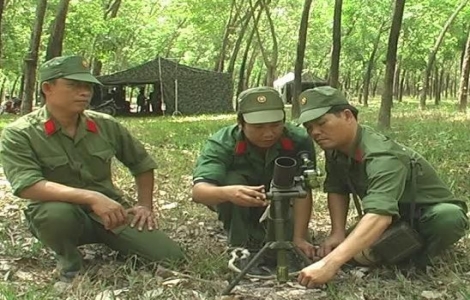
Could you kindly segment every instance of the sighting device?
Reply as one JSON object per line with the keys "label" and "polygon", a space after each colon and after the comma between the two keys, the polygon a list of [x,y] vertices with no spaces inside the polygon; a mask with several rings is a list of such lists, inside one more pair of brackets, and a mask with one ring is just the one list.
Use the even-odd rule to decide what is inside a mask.
{"label": "sighting device", "polygon": [[305,151],[298,154],[298,160],[291,157],[285,156],[278,157],[274,163],[273,177],[271,181],[269,190],[266,194],[266,198],[271,201],[269,209],[269,221],[274,228],[274,241],[268,241],[248,263],[245,267],[222,293],[227,296],[230,292],[239,282],[251,267],[255,265],[265,252],[271,249],[276,251],[277,261],[276,275],[278,283],[283,283],[287,282],[289,277],[287,251],[292,251],[299,256],[307,266],[312,263],[308,257],[290,241],[286,241],[286,230],[285,226],[290,208],[290,200],[293,199],[307,197],[307,190],[319,187],[317,176],[321,175],[317,169],[315,162],[309,159],[309,153]]}

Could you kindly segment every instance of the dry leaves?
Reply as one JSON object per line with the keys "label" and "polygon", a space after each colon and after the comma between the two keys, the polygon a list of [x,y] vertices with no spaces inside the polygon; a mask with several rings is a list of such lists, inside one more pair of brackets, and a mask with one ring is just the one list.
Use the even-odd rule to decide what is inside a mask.
{"label": "dry leaves", "polygon": [[423,291],[421,294],[421,296],[425,299],[444,299],[444,294],[436,291]]}
{"label": "dry leaves", "polygon": [[307,289],[296,282],[288,282],[285,284],[280,284],[275,280],[266,280],[253,283],[242,283],[236,286],[232,291],[233,296],[237,296],[241,299],[258,300],[258,299],[269,300],[286,300],[309,299],[327,299],[327,293],[320,289]]}

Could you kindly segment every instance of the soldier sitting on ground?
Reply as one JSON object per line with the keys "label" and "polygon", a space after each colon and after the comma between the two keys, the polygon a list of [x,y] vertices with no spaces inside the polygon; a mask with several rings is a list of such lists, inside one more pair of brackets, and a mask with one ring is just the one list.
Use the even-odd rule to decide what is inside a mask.
{"label": "soldier sitting on ground", "polygon": [[[323,187],[328,196],[328,204],[331,221],[331,233],[320,247],[317,253],[322,259],[303,269],[298,279],[303,286],[313,287],[325,283],[332,279],[341,266],[352,259],[358,262],[379,264],[392,262],[402,264],[412,263],[419,268],[429,265],[432,258],[459,240],[468,228],[467,207],[464,201],[457,199],[438,175],[433,167],[418,153],[358,123],[357,118],[358,110],[349,104],[341,92],[328,86],[305,90],[299,97],[301,113],[299,120],[312,138],[326,153],[326,179]],[[350,234],[346,236],[346,220],[350,194],[356,195],[359,210],[362,201],[362,210],[364,214]],[[400,253],[409,253],[404,255],[400,259]]]}
{"label": "soldier sitting on ground", "polygon": [[[7,126],[2,132],[0,153],[5,173],[12,187],[14,195],[30,200],[25,213],[29,229],[42,243],[54,251],[58,260],[58,270],[61,280],[70,281],[82,270],[82,258],[77,246],[94,243],[103,243],[125,255],[136,255],[149,261],[160,262],[182,260],[184,256],[179,246],[164,233],[157,230],[153,208],[154,171],[156,164],[139,141],[132,137],[129,131],[108,115],[86,110],[92,96],[93,84],[100,84],[98,80],[90,74],[85,60],[78,56],[55,57],[40,67],[40,85],[45,104],[42,108],[20,118]],[[114,156],[121,161],[131,172],[135,178],[137,194],[137,202],[134,207],[126,209],[122,203],[122,194],[113,184],[111,177],[111,161]]]}
{"label": "soldier sitting on ground", "polygon": [[[259,221],[267,207],[266,196],[273,175],[274,161],[280,156],[294,157],[301,151],[306,151],[312,160],[314,154],[313,143],[304,130],[293,125],[285,123],[284,103],[276,90],[266,87],[248,89],[238,96],[238,108],[237,124],[223,128],[208,139],[197,161],[194,173],[192,196],[194,201],[208,206],[217,212],[227,234],[229,246],[247,248],[252,254],[260,249],[266,241],[273,240],[273,233],[267,223]],[[312,206],[312,198],[310,190],[306,198],[294,200],[293,215],[286,217],[289,238],[309,257],[314,257],[314,248],[308,241],[308,227]],[[260,259],[258,266],[251,269],[248,274],[264,276],[269,276],[275,263],[271,258]]]}

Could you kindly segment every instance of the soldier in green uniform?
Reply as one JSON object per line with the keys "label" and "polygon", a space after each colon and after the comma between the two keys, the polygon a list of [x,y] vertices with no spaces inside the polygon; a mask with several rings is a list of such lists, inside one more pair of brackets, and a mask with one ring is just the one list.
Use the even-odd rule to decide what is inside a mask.
{"label": "soldier in green uniform", "polygon": [[[306,151],[312,160],[314,156],[313,143],[304,130],[293,125],[285,123],[284,104],[279,94],[275,89],[267,87],[259,87],[243,91],[238,98],[238,113],[237,124],[226,127],[221,129],[209,138],[197,160],[196,166],[193,174],[193,183],[192,196],[194,201],[209,206],[218,213],[218,218],[222,223],[228,237],[228,245],[235,247],[243,247],[252,251],[258,250],[265,242],[273,237],[272,232],[267,229],[266,222],[260,222],[260,218],[266,209],[266,193],[273,175],[274,161],[279,156],[296,157],[300,151]],[[287,222],[290,238],[307,256],[313,257],[314,248],[308,241],[308,226],[312,208],[312,198],[310,190],[306,198],[295,200],[293,204],[293,217],[285,219],[292,221]]]}
{"label": "soldier in green uniform", "polygon": [[[25,213],[29,228],[34,236],[54,251],[58,260],[58,269],[61,280],[71,281],[82,269],[82,257],[76,246],[93,243],[103,243],[125,255],[136,255],[151,261],[182,260],[184,256],[180,247],[165,234],[157,229],[153,208],[154,171],[156,164],[143,147],[126,129],[110,116],[92,111],[85,110],[92,96],[93,84],[101,84],[89,72],[87,62],[80,56],[65,56],[51,59],[42,65],[39,71],[41,90],[45,103],[43,107],[14,121],[3,130],[1,138],[1,159],[6,176],[11,184],[14,195],[30,200]],[[122,162],[134,176],[137,189],[137,202],[135,206],[126,209],[121,202],[122,195],[113,184],[111,176],[111,161],[114,156]]]}
{"label": "soldier in green uniform", "polygon": [[[426,266],[433,257],[459,240],[468,228],[467,207],[465,203],[454,196],[438,175],[433,167],[418,153],[358,123],[357,118],[358,110],[350,105],[341,92],[328,86],[306,90],[299,96],[301,111],[299,122],[303,124],[311,137],[326,153],[326,175],[324,189],[328,196],[328,204],[331,221],[331,233],[320,247],[317,253],[322,259],[302,270],[298,279],[302,285],[310,287],[325,283],[333,277],[341,266],[366,249],[379,239],[385,230],[400,219],[408,221],[411,210],[410,201],[414,200],[415,204],[414,223],[416,232],[423,240],[423,246],[419,252],[405,260],[411,259],[419,266]],[[346,235],[345,226],[350,193],[356,193],[361,199],[364,214],[350,234]],[[415,161],[419,169],[412,185],[411,176],[411,161]]]}

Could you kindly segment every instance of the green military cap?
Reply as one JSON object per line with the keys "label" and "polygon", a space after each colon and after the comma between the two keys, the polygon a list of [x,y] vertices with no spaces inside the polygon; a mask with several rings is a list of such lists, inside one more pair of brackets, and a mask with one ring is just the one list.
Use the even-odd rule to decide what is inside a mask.
{"label": "green military cap", "polygon": [[80,56],[62,56],[58,57],[55,57],[50,60],[46,62],[40,67],[39,72],[39,76],[40,82],[60,78],[70,79],[72,80],[101,84],[90,72],[88,63],[86,59]]}
{"label": "green military cap", "polygon": [[276,89],[269,87],[258,87],[254,88],[248,89],[240,93],[238,97],[238,112],[242,114],[245,121],[250,124],[255,124],[275,122],[282,121],[284,118],[284,103],[279,93]]}
{"label": "green military cap", "polygon": [[306,90],[301,93],[299,97],[300,101],[300,116],[298,122],[301,124],[317,119],[321,117],[329,111],[333,106],[340,105],[345,105],[349,104],[346,98],[342,92],[330,86],[323,86],[310,89]]}

